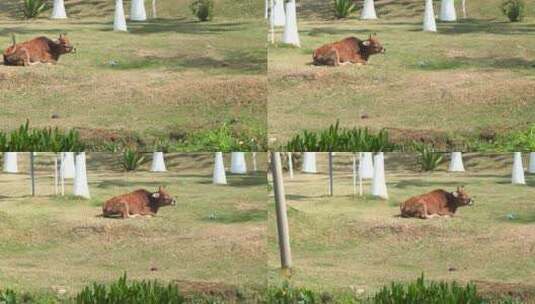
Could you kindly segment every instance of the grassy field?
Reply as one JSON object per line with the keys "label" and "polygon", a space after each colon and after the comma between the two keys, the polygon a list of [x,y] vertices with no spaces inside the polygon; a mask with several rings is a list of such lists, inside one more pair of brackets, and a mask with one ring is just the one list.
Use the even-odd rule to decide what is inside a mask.
{"label": "grassy field", "polygon": [[[528,303],[535,301],[535,203],[535,176],[526,176],[527,186],[510,185],[512,154],[466,154],[464,158],[466,173],[448,173],[446,162],[434,173],[420,173],[414,156],[392,153],[385,156],[386,179],[390,198],[386,201],[374,199],[368,195],[362,198],[353,197],[351,169],[351,154],[337,153],[335,157],[334,182],[334,197],[328,197],[327,159],[325,153],[318,156],[319,175],[295,173],[294,180],[285,175],[285,185],[288,204],[290,234],[294,266],[290,280],[294,285],[329,291],[337,290],[369,294],[393,280],[406,281],[412,280],[424,273],[427,279],[443,280],[474,281],[482,293],[490,296],[509,294],[522,298]],[[405,219],[399,217],[399,204],[410,197],[440,188],[453,192],[457,185],[466,185],[466,190],[475,200],[474,206],[461,208],[453,219],[437,218],[431,220]],[[270,209],[268,220],[269,242],[269,283],[276,285],[285,279],[279,272],[280,263],[278,252],[274,210]],[[370,190],[370,182],[365,182],[365,194]]]}
{"label": "grassy field", "polygon": [[[23,21],[17,15],[17,0],[0,4],[0,46],[8,47],[13,33],[20,42],[43,34],[55,39],[60,32],[67,32],[72,42],[77,48],[77,53],[64,56],[56,66],[35,66],[28,68],[0,66],[0,102],[2,106],[0,128],[5,131],[14,129],[29,119],[33,127],[56,126],[63,128],[79,128],[85,140],[115,139],[134,135],[149,144],[156,138],[179,140],[188,134],[211,130],[227,123],[236,134],[264,144],[266,134],[266,51],[264,43],[264,27],[259,16],[261,5],[249,0],[231,1],[217,1],[214,21],[204,23],[197,22],[189,10],[189,1],[178,1],[159,0],[160,19],[150,19],[146,22],[128,22],[129,33],[112,32],[113,2],[99,0],[88,3],[81,1],[66,1],[70,19],[64,21],[48,20],[46,12],[37,20]],[[127,1],[124,5],[128,15],[130,5]]]}
{"label": "grassy field", "polygon": [[[168,173],[149,173],[147,164],[139,171],[127,174],[121,171],[117,155],[94,153],[87,155],[88,178],[92,197],[89,201],[78,199],[71,196],[57,197],[53,195],[52,158],[50,154],[37,154],[37,197],[29,197],[29,180],[27,174],[0,174],[0,289],[11,288],[20,291],[55,294],[66,292],[64,297],[75,294],[80,288],[93,281],[105,282],[116,281],[125,271],[130,279],[157,279],[163,282],[176,282],[184,292],[219,292],[226,296],[236,296],[236,290],[264,288],[266,280],[266,250],[265,246],[266,210],[265,165],[247,175],[228,175],[229,186],[216,186],[211,184],[213,154],[168,154],[166,158]],[[100,217],[102,203],[113,196],[142,188],[155,191],[159,185],[164,185],[177,201],[176,207],[163,207],[155,218],[135,218],[127,220],[107,219]],[[23,172],[27,172],[27,155],[18,162]],[[258,154],[259,164],[266,164],[266,154]],[[73,187],[68,182],[67,195]]]}
{"label": "grassy field", "polygon": [[[421,139],[429,137],[462,139],[490,133],[524,130],[535,121],[535,113],[529,110],[535,106],[535,78],[534,1],[527,1],[526,19],[519,23],[508,23],[497,7],[501,1],[467,1],[469,18],[453,23],[438,23],[438,33],[422,33],[423,2],[419,1],[377,1],[378,21],[359,21],[357,12],[345,20],[334,20],[330,1],[302,0],[297,9],[301,48],[287,47],[279,44],[269,47],[268,64],[269,85],[268,118],[270,144],[276,147],[282,145],[300,129],[314,130],[325,128],[339,120],[343,127],[363,126],[375,129],[388,128],[394,137]],[[323,44],[336,41],[348,36],[366,37],[375,31],[386,50],[386,54],[372,56],[367,66],[317,67],[310,65],[313,50]]]}

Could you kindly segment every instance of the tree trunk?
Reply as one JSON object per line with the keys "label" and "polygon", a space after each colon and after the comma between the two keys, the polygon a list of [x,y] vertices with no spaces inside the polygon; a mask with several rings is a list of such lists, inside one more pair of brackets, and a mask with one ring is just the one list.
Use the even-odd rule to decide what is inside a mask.
{"label": "tree trunk", "polygon": [[466,4],[466,0],[462,0],[462,6],[463,18],[466,19],[467,17]]}
{"label": "tree trunk", "polygon": [[152,18],[155,19],[157,18],[157,11],[156,0],[152,0]]}

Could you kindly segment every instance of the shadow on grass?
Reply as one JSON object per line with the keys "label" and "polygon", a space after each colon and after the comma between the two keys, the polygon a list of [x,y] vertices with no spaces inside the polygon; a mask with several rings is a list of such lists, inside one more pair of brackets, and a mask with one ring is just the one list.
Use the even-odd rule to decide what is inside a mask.
{"label": "shadow on grass", "polygon": [[[404,180],[395,184],[394,188],[403,189],[405,189],[413,187],[429,187],[433,186],[438,187],[452,187],[452,190],[453,189],[463,183],[456,181],[433,181],[433,182],[425,180]],[[443,189],[446,190],[448,189]]]}
{"label": "shadow on grass", "polygon": [[202,220],[206,222],[214,222],[226,224],[231,224],[247,222],[254,222],[265,221],[267,218],[267,211],[260,209],[251,209],[249,210],[237,210],[221,212],[215,212],[208,217],[204,217]]}
{"label": "shadow on grass", "polygon": [[513,212],[514,213],[508,214],[510,215],[500,216],[497,220],[497,221],[505,223],[524,224],[535,224],[535,213],[527,214],[517,214]]}
{"label": "shadow on grass", "polygon": [[533,34],[535,29],[535,24],[515,23],[501,21],[478,19],[465,19],[452,23],[439,23],[440,31],[437,33],[445,35],[457,34],[478,33],[498,34],[505,35]]}
{"label": "shadow on grass", "polygon": [[[244,30],[249,23],[243,22],[206,22],[192,21],[185,18],[180,18],[176,19],[156,19],[144,22],[131,22],[129,25],[129,32],[133,34],[149,34],[171,32],[185,34],[194,34],[198,35],[207,34],[216,34]],[[111,27],[105,31],[111,31],[113,27]]]}
{"label": "shadow on grass", "polygon": [[476,58],[470,58],[462,56],[448,59],[438,59],[422,60],[414,64],[410,65],[411,68],[427,71],[450,70],[464,68],[474,68],[483,69],[487,68],[496,69],[519,70],[528,69],[535,69],[535,61],[517,57],[507,58],[486,57]]}
{"label": "shadow on grass", "polygon": [[169,183],[164,181],[130,181],[126,178],[127,179],[120,179],[100,181],[96,183],[96,187],[102,189],[107,189],[121,187],[132,187],[139,188],[146,187],[152,189],[152,188],[157,189],[160,185],[165,187],[169,185]]}

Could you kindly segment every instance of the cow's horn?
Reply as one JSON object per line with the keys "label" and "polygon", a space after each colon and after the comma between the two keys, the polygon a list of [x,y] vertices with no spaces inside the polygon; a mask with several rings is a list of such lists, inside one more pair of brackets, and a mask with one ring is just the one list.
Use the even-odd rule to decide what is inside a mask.
{"label": "cow's horn", "polygon": [[12,35],[12,40],[13,46],[16,45],[16,38],[14,32]]}

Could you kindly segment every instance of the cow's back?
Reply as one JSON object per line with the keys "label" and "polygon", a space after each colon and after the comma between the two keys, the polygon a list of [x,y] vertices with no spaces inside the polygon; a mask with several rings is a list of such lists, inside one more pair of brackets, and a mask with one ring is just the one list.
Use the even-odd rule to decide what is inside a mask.
{"label": "cow's back", "polygon": [[320,63],[322,57],[334,51],[337,52],[341,61],[348,61],[352,59],[356,55],[360,52],[359,46],[360,40],[355,37],[349,37],[339,41],[324,45],[318,48],[314,51],[313,56],[314,62]]}
{"label": "cow's back", "polygon": [[116,213],[118,208],[120,205],[127,204],[128,208],[130,214],[137,214],[146,209],[149,208],[150,202],[150,197],[151,193],[143,189],[140,189],[133,192],[114,197],[105,202],[103,209],[103,214],[111,214]]}
{"label": "cow's back", "polygon": [[408,217],[413,216],[419,216],[423,209],[424,204],[427,214],[437,214],[447,208],[448,202],[448,192],[441,189],[438,189],[422,195],[412,197],[408,199],[408,200],[401,204],[401,214]]}

